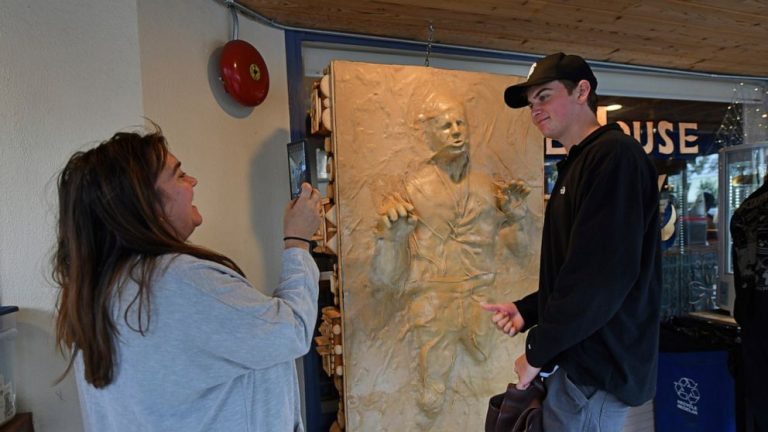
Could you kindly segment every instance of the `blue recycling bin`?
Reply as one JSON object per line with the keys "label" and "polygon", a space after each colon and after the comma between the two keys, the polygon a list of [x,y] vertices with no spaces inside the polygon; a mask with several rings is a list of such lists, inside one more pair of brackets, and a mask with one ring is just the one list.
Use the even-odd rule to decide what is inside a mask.
{"label": "blue recycling bin", "polygon": [[700,351],[696,352],[660,352],[659,363],[657,393],[654,403],[655,417],[655,432],[736,432],[735,409],[735,394],[734,379],[728,370],[728,351]]}

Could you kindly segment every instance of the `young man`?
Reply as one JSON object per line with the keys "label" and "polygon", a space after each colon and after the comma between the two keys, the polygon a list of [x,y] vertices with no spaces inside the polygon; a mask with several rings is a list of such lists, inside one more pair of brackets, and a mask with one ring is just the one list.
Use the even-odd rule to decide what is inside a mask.
{"label": "young man", "polygon": [[527,330],[526,352],[515,361],[515,371],[519,377],[518,388],[525,388],[540,374],[546,377],[547,396],[543,406],[544,431],[621,431],[629,406],[640,405],[655,396],[661,289],[660,272],[658,191],[656,170],[637,141],[623,133],[617,124],[600,126],[596,117],[597,97],[595,93],[598,81],[582,57],[558,53],[543,58],[531,67],[527,81],[507,88],[504,101],[512,108],[530,107],[532,121],[546,137],[560,142],[567,149],[567,157],[557,164],[558,177],[546,209],[542,240],[539,291],[513,303],[483,305],[484,309],[495,312],[492,319],[498,328],[511,336]]}

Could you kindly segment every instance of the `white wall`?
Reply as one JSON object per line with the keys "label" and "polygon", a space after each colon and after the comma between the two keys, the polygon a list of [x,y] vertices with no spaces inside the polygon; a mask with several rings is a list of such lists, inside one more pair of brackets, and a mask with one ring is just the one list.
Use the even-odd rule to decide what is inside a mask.
{"label": "white wall", "polygon": [[59,385],[52,384],[65,365],[54,346],[53,311],[57,292],[49,275],[56,214],[55,175],[75,150],[89,148],[119,129],[142,124],[144,114],[164,128],[172,150],[199,181],[195,200],[206,220],[191,240],[225,253],[238,262],[255,284],[268,290],[279,278],[282,208],[288,196],[285,144],[288,140],[288,115],[283,34],[240,17],[240,38],[253,43],[263,54],[269,69],[272,86],[264,104],[248,110],[229,102],[209,80],[211,54],[229,39],[231,18],[224,6],[211,0],[168,0],[163,2],[139,0],[65,0],[53,2],[38,0],[3,0],[0,15],[0,304],[19,305],[16,366],[19,411],[33,411],[36,431],[82,431],[76,390],[71,375]]}
{"label": "white wall", "polygon": [[82,429],[76,391],[71,376],[59,385],[53,385],[55,379],[66,365],[54,349],[52,313],[57,292],[51,283],[49,261],[53,245],[56,203],[55,194],[55,176],[70,154],[129,122],[139,122],[142,111],[136,4],[132,1],[71,0],[59,2],[36,0],[4,0],[0,11],[0,193],[0,303],[19,306],[16,367],[18,411],[33,411],[37,431],[78,431]]}

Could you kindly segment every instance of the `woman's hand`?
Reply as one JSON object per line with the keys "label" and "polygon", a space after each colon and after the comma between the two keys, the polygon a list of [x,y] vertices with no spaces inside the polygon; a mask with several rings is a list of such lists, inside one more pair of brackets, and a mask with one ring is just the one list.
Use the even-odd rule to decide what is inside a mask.
{"label": "woman's hand", "polygon": [[[310,240],[318,229],[321,223],[320,198],[320,194],[318,190],[313,188],[307,183],[302,183],[300,195],[287,205],[284,216],[283,231],[285,237],[295,237]],[[285,247],[301,247],[305,249],[309,249],[309,244],[305,242],[294,240],[285,240]]]}

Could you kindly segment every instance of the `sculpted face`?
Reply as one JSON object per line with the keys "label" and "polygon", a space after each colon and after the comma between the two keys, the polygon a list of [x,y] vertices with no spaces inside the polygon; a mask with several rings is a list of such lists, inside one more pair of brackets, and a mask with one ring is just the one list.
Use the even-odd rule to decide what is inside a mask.
{"label": "sculpted face", "polygon": [[437,115],[427,120],[426,125],[426,140],[432,151],[434,151],[436,156],[447,159],[452,159],[463,156],[469,151],[469,135],[465,116],[463,108],[459,105],[455,103],[445,102],[438,103],[439,110]]}

